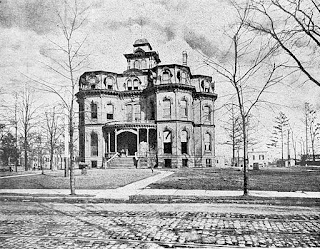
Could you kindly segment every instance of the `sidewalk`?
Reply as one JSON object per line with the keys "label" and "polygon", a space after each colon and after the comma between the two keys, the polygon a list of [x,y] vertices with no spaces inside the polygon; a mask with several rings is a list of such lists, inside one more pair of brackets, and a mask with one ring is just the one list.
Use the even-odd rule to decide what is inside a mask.
{"label": "sidewalk", "polygon": [[[152,183],[173,174],[173,172],[161,171],[157,171],[158,174],[150,177],[127,185],[116,189],[94,190],[76,190],[76,196],[70,196],[70,189],[0,189],[0,196],[2,199],[10,197],[30,197],[39,199],[50,198],[51,200],[58,199],[75,199],[91,201],[98,200],[105,200],[128,201],[133,197],[137,199],[144,199],[149,197],[153,198],[181,198],[196,197],[197,199],[206,198],[204,199],[213,198],[224,198],[240,197],[243,195],[243,191],[231,191],[209,190],[188,190],[166,189],[148,189],[147,186]],[[320,192],[288,192],[266,191],[249,191],[249,196],[259,198],[300,198],[302,202],[305,199],[320,199]]]}

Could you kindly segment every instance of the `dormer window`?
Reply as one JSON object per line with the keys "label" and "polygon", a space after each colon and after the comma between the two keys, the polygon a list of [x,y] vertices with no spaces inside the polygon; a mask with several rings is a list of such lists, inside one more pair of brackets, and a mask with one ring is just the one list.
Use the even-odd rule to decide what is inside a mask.
{"label": "dormer window", "polygon": [[110,90],[114,89],[113,88],[114,79],[111,77],[107,77],[105,80],[105,85],[106,89]]}
{"label": "dormer window", "polygon": [[141,63],[141,69],[147,69],[147,62],[144,58]]}
{"label": "dormer window", "polygon": [[165,70],[162,74],[162,82],[165,83],[169,83],[170,81],[170,71],[169,70]]}
{"label": "dormer window", "polygon": [[127,90],[132,90],[133,89],[132,80],[128,80],[127,83]]}
{"label": "dormer window", "polygon": [[204,92],[210,92],[210,85],[208,81],[204,80],[202,80],[201,83],[201,87]]}
{"label": "dormer window", "polygon": [[134,79],[133,82],[133,89],[135,90],[139,90],[139,80],[138,79]]}
{"label": "dormer window", "polygon": [[187,73],[183,71],[181,73],[181,83],[183,84],[187,84]]}
{"label": "dormer window", "polygon": [[139,60],[135,60],[134,63],[134,68],[136,69],[140,69],[140,65],[141,67],[140,62]]}
{"label": "dormer window", "polygon": [[179,84],[181,81],[181,72],[179,70],[177,73],[177,78]]}

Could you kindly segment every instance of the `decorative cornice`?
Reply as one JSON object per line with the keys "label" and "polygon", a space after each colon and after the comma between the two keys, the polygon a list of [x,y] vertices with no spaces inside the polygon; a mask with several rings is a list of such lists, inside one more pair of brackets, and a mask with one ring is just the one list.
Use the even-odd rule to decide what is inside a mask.
{"label": "decorative cornice", "polygon": [[104,130],[111,130],[121,128],[131,129],[140,128],[152,128],[156,129],[157,127],[157,126],[154,122],[150,123],[133,123],[135,122],[130,123],[124,122],[126,123],[122,123],[118,122],[120,123],[110,123],[106,124],[101,128]]}

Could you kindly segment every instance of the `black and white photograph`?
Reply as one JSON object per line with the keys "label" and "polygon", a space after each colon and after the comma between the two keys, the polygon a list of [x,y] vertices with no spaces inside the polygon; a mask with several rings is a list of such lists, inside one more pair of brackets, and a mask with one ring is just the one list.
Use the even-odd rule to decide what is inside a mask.
{"label": "black and white photograph", "polygon": [[112,249],[209,248],[320,248],[320,0],[0,0],[0,147],[0,249],[87,249],[108,248]]}

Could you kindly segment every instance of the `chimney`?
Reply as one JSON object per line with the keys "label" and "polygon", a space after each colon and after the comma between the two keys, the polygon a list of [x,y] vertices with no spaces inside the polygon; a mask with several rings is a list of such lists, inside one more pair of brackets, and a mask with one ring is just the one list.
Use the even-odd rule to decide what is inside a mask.
{"label": "chimney", "polygon": [[187,66],[187,56],[188,58],[187,53],[186,51],[183,51],[182,54],[183,59],[182,57],[183,61],[182,59],[182,65],[185,66]]}

